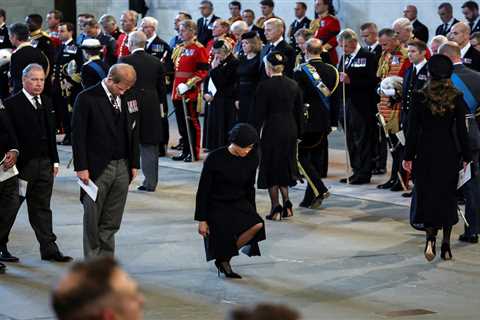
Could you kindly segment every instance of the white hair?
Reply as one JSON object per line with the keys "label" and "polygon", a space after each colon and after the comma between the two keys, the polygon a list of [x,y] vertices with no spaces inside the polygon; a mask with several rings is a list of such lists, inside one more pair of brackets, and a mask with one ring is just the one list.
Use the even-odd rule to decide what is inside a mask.
{"label": "white hair", "polygon": [[135,32],[131,32],[128,36],[128,45],[130,50],[133,50],[139,48],[144,48],[147,41],[147,38],[145,34],[141,31],[133,31]]}
{"label": "white hair", "polygon": [[282,20],[277,18],[271,18],[267,20],[266,20],[264,24],[270,24],[274,26],[274,27],[278,29],[279,28],[284,29],[284,24]]}
{"label": "white hair", "polygon": [[149,16],[147,16],[142,19],[140,23],[141,26],[146,23],[149,24],[153,25],[156,31],[158,24],[158,20],[153,17]]}
{"label": "white hair", "polygon": [[435,42],[436,43],[441,45],[447,42],[448,42],[448,38],[442,35],[437,35],[432,38],[431,43]]}
{"label": "white hair", "polygon": [[395,20],[392,25],[392,28],[395,28],[395,26],[400,26],[398,27],[404,28],[408,30],[413,31],[413,26],[410,20],[407,18],[402,17]]}
{"label": "white hair", "polygon": [[241,20],[234,22],[231,26],[230,30],[235,33],[236,32],[244,32],[248,31],[248,26],[246,22]]}
{"label": "white hair", "polygon": [[35,63],[32,63],[28,65],[22,70],[22,77],[28,77],[29,73],[34,70],[40,71],[39,70],[44,72],[44,71],[43,67],[39,64]]}

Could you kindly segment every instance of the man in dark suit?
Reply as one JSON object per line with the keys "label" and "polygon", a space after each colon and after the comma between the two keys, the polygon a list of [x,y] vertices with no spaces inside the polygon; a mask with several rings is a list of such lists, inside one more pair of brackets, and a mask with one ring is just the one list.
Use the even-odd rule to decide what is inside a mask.
{"label": "man in dark suit", "polygon": [[[465,199],[465,216],[469,226],[465,225],[463,234],[459,238],[460,241],[470,243],[478,243],[478,235],[480,231],[480,151],[477,145],[471,144],[472,157],[473,161],[471,165],[472,173],[472,178],[463,186]],[[451,77],[455,86],[459,78],[463,83],[465,87],[473,97],[474,103],[476,99],[477,109],[468,111],[476,114],[478,109],[478,105],[480,101],[480,73],[466,67],[462,62],[460,50],[459,46],[453,42],[448,42],[440,47],[439,53],[448,57],[452,62],[454,66],[454,70],[453,74],[457,79]],[[469,94],[464,92],[464,98]],[[458,89],[462,91],[461,85]],[[478,123],[478,115],[477,120]]]}
{"label": "man in dark suit", "polygon": [[9,27],[9,37],[12,44],[16,49],[11,56],[10,67],[11,86],[13,87],[13,93],[16,93],[22,90],[22,72],[26,66],[32,63],[36,63],[42,65],[46,74],[49,73],[50,66],[47,58],[43,52],[39,48],[34,48],[28,40],[29,36],[29,31],[27,25],[20,23],[15,23]]}
{"label": "man in dark suit", "polygon": [[468,25],[463,22],[459,22],[453,26],[448,38],[452,41],[456,42],[459,46],[461,51],[461,57],[464,65],[476,71],[480,71],[480,52],[471,46],[470,39],[470,29]]}
{"label": "man in dark suit", "polygon": [[[373,91],[377,83],[377,78],[376,73],[377,65],[375,56],[367,50],[361,47],[359,43],[357,34],[352,29],[346,29],[340,33],[339,37],[341,45],[344,49],[344,54],[341,59],[338,66],[338,70],[340,70],[340,81],[344,83],[344,87],[340,86],[340,92],[339,97],[343,97],[342,93],[345,87],[345,95],[346,99],[345,104],[346,112],[342,112],[344,117],[346,117],[346,124],[347,128],[344,129],[347,135],[347,143],[353,175],[339,181],[343,183],[358,184],[369,183],[371,178],[372,152],[373,143],[372,138],[375,125],[375,114],[371,107],[374,99]],[[343,101],[338,101],[341,105],[339,110],[343,109]]]}
{"label": "man in dark suit", "polygon": [[100,25],[95,19],[91,19],[86,22],[84,26],[84,31],[86,35],[90,38],[97,39],[104,48],[102,53],[103,55],[103,60],[109,67],[117,62],[117,56],[115,55],[116,49],[116,42],[114,38],[102,32]]}
{"label": "man in dark suit", "polygon": [[416,6],[412,5],[407,5],[404,10],[403,13],[404,13],[404,17],[410,20],[412,24],[413,28],[413,33],[415,37],[416,38],[423,41],[427,43],[429,39],[429,31],[427,27],[422,23],[419,21],[417,17],[418,13]]}
{"label": "man in dark suit", "polygon": [[212,32],[213,26],[213,22],[220,18],[214,15],[213,10],[213,2],[206,0],[201,1],[199,9],[202,17],[197,20],[197,29],[198,27],[197,35],[197,39],[200,43],[206,47],[208,43],[213,37]]}
{"label": "man in dark suit", "polygon": [[307,41],[306,46],[305,55],[306,63],[299,66],[294,73],[294,78],[297,82],[303,93],[303,101],[308,115],[305,119],[303,134],[298,151],[298,157],[301,165],[309,182],[303,199],[299,206],[304,207],[310,207],[315,208],[320,206],[322,202],[328,195],[328,190],[323,183],[321,179],[325,159],[322,155],[323,151],[323,145],[327,143],[327,137],[331,130],[330,115],[331,108],[330,101],[332,95],[339,83],[339,76],[336,68],[323,62],[321,57],[323,50],[321,40],[314,38]]}
{"label": "man in dark suit", "polygon": [[[0,8],[0,49],[12,49],[13,47],[9,39],[8,30],[6,23],[6,14],[5,10]],[[9,66],[9,62],[3,63],[5,64],[0,63],[0,99],[6,99],[9,95],[8,76]]]}
{"label": "man in dark suit", "polygon": [[[0,208],[2,208],[2,213],[0,216],[0,261],[9,262],[18,262],[18,258],[11,255],[7,249],[8,236],[11,226],[14,222],[19,205],[18,184],[18,178],[15,176],[0,182]],[[18,142],[12,125],[8,115],[0,101],[0,170],[2,171],[11,169],[16,163],[18,156]],[[5,269],[5,265],[0,262],[0,272]]]}
{"label": "man in dark suit", "polygon": [[115,248],[114,234],[119,230],[125,206],[129,184],[135,178],[139,164],[139,135],[138,102],[136,98],[125,94],[135,83],[136,75],[134,68],[126,64],[116,64],[110,68],[108,75],[102,82],[83,91],[77,96],[72,117],[72,141],[74,165],[77,176],[85,186],[93,182],[98,188],[97,198],[93,199],[82,191],[81,200],[84,210],[84,254],[86,258],[101,255],[113,255]]}
{"label": "man in dark suit", "polygon": [[447,2],[443,2],[445,3],[440,4],[438,8],[438,14],[442,22],[442,24],[437,27],[436,30],[435,35],[440,35],[447,36],[448,34],[451,30],[452,26],[459,22],[460,21],[453,17],[453,9],[451,4]]}
{"label": "man in dark suit", "polygon": [[474,1],[466,1],[462,6],[462,10],[465,17],[468,22],[468,26],[470,27],[471,34],[472,33],[480,31],[480,21],[479,8],[478,4]]}
{"label": "man in dark suit", "polygon": [[247,24],[248,28],[248,32],[253,31],[257,33],[261,40],[263,44],[264,44],[268,43],[265,37],[264,30],[256,25],[255,22],[255,14],[253,10],[249,9],[245,9],[242,13],[242,18]]}
{"label": "man in dark suit", "polygon": [[[40,245],[41,260],[48,260],[60,262],[70,262],[71,257],[65,256],[61,253],[56,243],[56,237],[53,232],[52,221],[52,213],[50,205],[54,179],[58,172],[59,160],[56,144],[55,125],[55,115],[51,101],[47,96],[42,94],[44,88],[45,74],[41,65],[35,64],[30,64],[22,72],[23,90],[4,101],[5,108],[11,120],[19,145],[19,155],[17,165],[19,172],[20,196],[20,205],[26,199],[27,203],[29,220]],[[12,225],[8,227],[9,231]]]}
{"label": "man in dark suit", "polygon": [[306,3],[302,2],[297,2],[295,6],[295,21],[292,22],[289,28],[288,33],[290,44],[296,50],[296,54],[299,54],[302,50],[297,46],[295,36],[294,36],[297,31],[303,28],[309,28],[311,20],[306,16],[307,7]]}
{"label": "man in dark suit", "polygon": [[128,46],[131,53],[129,56],[121,57],[119,62],[131,65],[135,70],[137,74],[142,75],[137,80],[133,88],[134,93],[137,98],[140,117],[140,143],[141,167],[145,177],[143,184],[137,189],[143,191],[154,192],[157,186],[158,180],[158,164],[159,150],[160,146],[164,149],[165,141],[163,126],[164,121],[167,117],[164,106],[166,103],[165,70],[163,65],[160,60],[146,53],[144,49],[147,41],[146,35],[141,31],[135,31],[129,34]]}
{"label": "man in dark suit", "polygon": [[372,22],[368,22],[360,25],[360,35],[363,40],[364,44],[364,48],[375,55],[377,62],[380,58],[382,51],[381,45],[379,44],[378,37],[378,29],[376,24]]}
{"label": "man in dark suit", "polygon": [[261,59],[260,70],[263,79],[266,79],[267,77],[265,70],[265,66],[263,60],[263,58],[273,51],[277,51],[282,53],[287,58],[287,62],[285,66],[284,74],[289,77],[293,79],[293,68],[294,70],[296,56],[295,49],[286,42],[283,37],[284,31],[284,25],[283,21],[277,18],[271,18],[265,22],[265,35],[269,44],[263,47],[260,56]]}

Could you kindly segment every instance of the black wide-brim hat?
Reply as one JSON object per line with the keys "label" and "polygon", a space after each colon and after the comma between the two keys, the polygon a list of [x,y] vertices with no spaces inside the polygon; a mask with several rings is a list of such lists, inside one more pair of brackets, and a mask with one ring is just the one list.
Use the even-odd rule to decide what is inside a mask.
{"label": "black wide-brim hat", "polygon": [[444,55],[440,54],[436,54],[431,57],[428,62],[428,70],[430,75],[432,79],[438,80],[449,79],[452,74],[454,69],[453,64],[449,58]]}
{"label": "black wide-brim hat", "polygon": [[278,51],[272,51],[267,55],[265,59],[273,66],[284,65],[287,63],[287,60],[284,54]]}
{"label": "black wide-brim hat", "polygon": [[242,33],[241,40],[250,39],[257,37],[257,33],[254,31],[249,31],[251,32],[247,32],[243,34]]}
{"label": "black wide-brim hat", "polygon": [[238,123],[230,130],[229,135],[229,142],[237,145],[240,147],[244,148],[258,143],[259,139],[259,136],[257,131],[254,127],[247,123]]}

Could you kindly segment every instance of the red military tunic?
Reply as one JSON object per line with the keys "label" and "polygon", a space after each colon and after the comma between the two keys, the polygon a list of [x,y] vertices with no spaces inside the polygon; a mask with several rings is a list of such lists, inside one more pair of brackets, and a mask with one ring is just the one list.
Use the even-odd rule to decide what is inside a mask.
{"label": "red military tunic", "polygon": [[334,16],[330,15],[326,15],[325,17],[319,17],[319,22],[318,28],[315,33],[315,38],[320,39],[327,50],[330,58],[330,63],[334,65],[338,65],[338,56],[336,50],[338,43],[336,38],[340,31],[340,23],[338,19]]}
{"label": "red military tunic", "polygon": [[208,53],[204,46],[196,41],[186,46],[184,44],[180,44],[173,50],[172,57],[175,68],[175,76],[173,84],[172,99],[175,100],[180,100],[183,98],[177,93],[177,88],[180,83],[184,83],[190,86],[195,86],[184,95],[190,101],[196,101],[200,91],[202,81],[208,74],[209,65],[208,64]]}

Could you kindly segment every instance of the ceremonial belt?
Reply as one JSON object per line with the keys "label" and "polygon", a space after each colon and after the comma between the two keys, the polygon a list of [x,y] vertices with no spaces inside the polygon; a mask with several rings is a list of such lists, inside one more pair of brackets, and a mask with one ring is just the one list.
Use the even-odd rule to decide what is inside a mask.
{"label": "ceremonial belt", "polygon": [[468,87],[465,83],[457,74],[453,73],[451,77],[451,79],[454,85],[457,89],[463,93],[463,97],[469,109],[470,113],[474,114],[477,108],[478,104],[478,102]]}
{"label": "ceremonial belt", "polygon": [[320,97],[322,101],[324,106],[326,107],[327,111],[330,111],[330,100],[328,95],[327,97],[321,89],[320,91],[319,85],[323,85],[320,76],[314,67],[307,63],[302,65],[302,69],[307,75],[313,86]]}
{"label": "ceremonial belt", "polygon": [[175,77],[185,78],[189,78],[195,75],[194,74],[193,72],[188,72],[176,71],[175,73]]}

